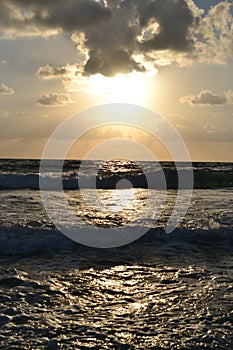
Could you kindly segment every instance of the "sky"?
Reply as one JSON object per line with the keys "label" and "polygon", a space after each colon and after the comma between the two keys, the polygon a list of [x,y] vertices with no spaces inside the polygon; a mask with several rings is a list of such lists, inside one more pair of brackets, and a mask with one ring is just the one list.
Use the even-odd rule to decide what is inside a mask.
{"label": "sky", "polygon": [[[62,122],[74,114],[97,105],[115,102],[136,104],[157,112],[173,124],[184,140],[193,161],[233,161],[232,151],[233,147],[233,2],[216,0],[58,0],[0,0],[0,158],[40,158],[47,141],[54,129]],[[159,142],[144,132],[124,127],[107,126],[89,132],[74,144],[69,153],[70,158],[81,158],[96,145],[111,138],[129,138],[150,148],[159,159],[169,159],[169,155]]]}

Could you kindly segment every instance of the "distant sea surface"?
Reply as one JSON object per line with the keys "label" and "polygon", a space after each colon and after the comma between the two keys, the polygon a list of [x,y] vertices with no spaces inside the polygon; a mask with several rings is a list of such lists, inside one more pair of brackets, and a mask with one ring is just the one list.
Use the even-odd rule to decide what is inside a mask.
{"label": "distant sea surface", "polygon": [[[193,163],[194,187],[192,199],[186,214],[176,229],[170,235],[164,231],[177,196],[178,174],[174,163],[164,162],[160,164],[149,162],[110,161],[105,163],[97,161],[65,161],[62,175],[63,185],[68,202],[80,219],[80,230],[88,226],[95,231],[102,227],[116,227],[125,225],[144,227],[147,232],[142,238],[126,246],[109,249],[94,249],[74,242],[59,232],[49,218],[43,206],[39,189],[39,160],[0,159],[0,191],[1,201],[0,224],[0,349],[179,349],[233,349],[233,163]],[[147,179],[160,172],[164,173],[168,189],[165,204],[158,201],[158,195],[164,192],[156,181],[151,188],[147,189]],[[47,190],[57,200],[56,180],[56,161],[48,161],[47,175],[49,186]],[[126,188],[120,189],[124,203],[119,203],[119,191],[116,186],[120,179],[127,179],[134,185],[133,194]],[[94,200],[93,178],[98,189],[99,196],[109,210],[101,212]],[[85,205],[79,186],[79,176],[83,177],[85,195],[90,205]],[[160,217],[154,222],[152,214],[155,206],[162,205]],[[145,216],[139,217],[146,197],[150,199]],[[177,164],[178,170],[190,172],[190,164]],[[64,209],[58,205],[57,214],[59,218]]]}

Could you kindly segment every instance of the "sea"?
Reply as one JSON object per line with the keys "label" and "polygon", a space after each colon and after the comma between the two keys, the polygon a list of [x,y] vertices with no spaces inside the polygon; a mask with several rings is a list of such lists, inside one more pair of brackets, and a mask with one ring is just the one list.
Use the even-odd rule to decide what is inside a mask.
{"label": "sea", "polygon": [[[144,161],[136,162],[124,160],[98,161],[87,161],[65,160],[61,174],[55,172],[57,160],[48,160],[47,174],[40,174],[40,160],[10,159],[0,159],[0,191],[1,201],[0,224],[0,349],[116,349],[120,350],[133,349],[197,349],[233,349],[233,163],[206,163],[196,162],[190,165],[167,162],[156,163]],[[73,224],[64,213],[66,209],[59,200],[59,190],[56,186],[57,176],[62,179],[64,197],[69,208],[73,210],[73,218],[77,218],[78,231],[85,234],[87,226],[97,238],[100,229],[128,228],[132,231],[142,227],[144,234],[130,243],[108,248],[89,246],[69,238],[60,230],[59,221],[68,226]],[[193,172],[194,178],[193,189],[181,188],[182,194],[192,190],[189,205],[179,215],[177,227],[167,233],[166,226],[177,198],[179,186],[179,167],[188,173]],[[44,191],[48,193],[56,206],[56,222],[51,218],[43,202]],[[166,188],[156,181],[149,188],[148,179],[162,171],[166,184]],[[40,179],[43,175],[47,177],[47,188],[40,189]],[[79,181],[82,176],[82,189]]]}

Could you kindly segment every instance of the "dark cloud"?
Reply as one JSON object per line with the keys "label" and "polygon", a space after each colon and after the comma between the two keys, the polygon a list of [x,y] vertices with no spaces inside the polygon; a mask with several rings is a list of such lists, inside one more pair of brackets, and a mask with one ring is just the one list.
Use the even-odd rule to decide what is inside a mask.
{"label": "dark cloud", "polygon": [[[116,74],[117,72],[128,73],[132,71],[144,71],[143,58],[141,62],[136,62],[135,56],[140,55],[144,56],[148,53],[161,50],[184,51],[190,51],[193,46],[193,41],[190,34],[190,29],[196,24],[196,18],[186,0],[149,0],[141,1],[137,0],[119,1],[116,0],[107,2],[112,14],[111,18],[107,23],[101,24],[97,30],[87,29],[85,33],[86,37],[86,46],[89,51],[89,58],[86,63],[84,70],[85,74],[91,74],[100,73],[104,75],[109,76]],[[153,32],[153,26],[159,29]],[[148,27],[152,22],[152,26]]]}
{"label": "dark cloud", "polygon": [[168,49],[178,51],[185,51],[190,50],[193,46],[193,41],[190,34],[190,30],[195,24],[197,20],[194,15],[187,1],[163,0],[158,0],[156,1],[138,1],[139,15],[140,22],[142,27],[146,28],[149,24],[151,20],[155,20],[159,26],[159,31],[149,39],[143,41],[142,45],[144,50],[164,50]]}
{"label": "dark cloud", "polygon": [[[88,54],[82,68],[85,75],[100,73],[106,76],[111,76],[117,73],[128,73],[134,71],[144,71],[143,62],[134,60],[136,55],[144,54],[145,51],[164,50],[186,51],[192,47],[192,41],[189,35],[189,29],[194,25],[195,16],[188,4],[188,0],[108,0],[104,1],[84,0],[53,0],[49,1],[41,0],[10,0],[6,1],[0,0],[0,20],[2,29],[16,29],[33,33],[37,30],[58,31],[73,33],[83,32],[85,36],[83,44]],[[141,43],[139,39],[152,19],[159,25],[159,33],[150,32],[148,41],[145,36]],[[54,71],[55,75],[60,73]],[[80,44],[79,39],[76,44]]]}
{"label": "dark cloud", "polygon": [[61,107],[66,105],[72,102],[71,98],[70,98],[69,94],[49,93],[51,94],[42,94],[37,101],[37,104],[41,106],[48,107],[50,106],[55,107]]}
{"label": "dark cloud", "polygon": [[[0,0],[0,32],[13,36],[28,35],[48,35],[56,33],[68,33],[76,45],[79,52],[83,54],[83,58],[79,68],[80,74],[91,75],[98,73],[111,77],[117,73],[128,73],[134,71],[145,71],[148,63],[155,65],[162,61],[179,63],[198,61],[205,61],[213,59],[217,55],[208,47],[232,47],[231,43],[232,33],[228,36],[224,28],[231,28],[232,17],[227,15],[231,7],[230,3],[226,2],[212,8],[206,16],[201,17],[201,12],[192,0],[76,0]],[[212,43],[217,24],[218,31],[223,34]],[[226,56],[232,55],[229,48]],[[220,58],[223,50],[218,49]],[[59,76],[61,72],[55,72],[54,68],[54,74]],[[217,44],[221,38],[221,45]],[[212,45],[207,45],[208,41]]]}
{"label": "dark cloud", "polygon": [[189,95],[182,97],[180,101],[183,103],[188,103],[192,105],[210,105],[208,106],[215,105],[219,105],[233,104],[233,92],[231,91],[224,92],[223,94],[217,94],[213,92],[210,90],[202,90],[199,94],[195,95]]}
{"label": "dark cloud", "polygon": [[108,54],[99,50],[97,51],[90,51],[90,56],[85,65],[84,73],[88,75],[93,75],[98,73],[102,74],[106,76],[113,76],[119,73],[123,73],[127,74],[133,71],[145,71],[145,68],[141,65],[137,63],[131,58],[130,53],[125,50],[115,50],[108,52]]}
{"label": "dark cloud", "polygon": [[52,0],[48,1],[44,0],[7,0],[9,1],[1,0],[0,3],[0,19],[2,27],[11,28],[20,28],[25,29],[25,26],[29,26],[29,31],[32,26],[43,27],[49,29],[59,29],[66,31],[82,30],[86,28],[95,25],[100,21],[107,20],[111,15],[109,9],[104,7],[95,1],[91,0]]}

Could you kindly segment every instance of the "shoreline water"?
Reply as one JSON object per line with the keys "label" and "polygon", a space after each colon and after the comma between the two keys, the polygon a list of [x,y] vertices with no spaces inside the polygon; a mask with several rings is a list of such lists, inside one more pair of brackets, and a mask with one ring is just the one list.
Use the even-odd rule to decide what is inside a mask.
{"label": "shoreline water", "polygon": [[77,250],[41,254],[24,257],[12,257],[6,261],[1,258],[0,277],[0,300],[1,304],[0,323],[0,349],[65,349],[69,348],[76,349],[168,349],[213,349],[230,350],[233,344],[232,329],[233,314],[232,310],[233,280],[232,275],[233,255],[220,250],[213,251],[213,245],[204,252],[203,247],[199,252],[195,251],[174,250],[174,246],[163,255],[152,250],[149,244],[145,246],[139,245],[131,250],[127,247],[105,251],[81,247]]}
{"label": "shoreline water", "polygon": [[[101,211],[95,204],[94,189],[84,189],[88,205],[84,203],[79,190],[65,191],[66,198],[78,217],[81,233],[89,224],[94,231],[103,226],[108,227],[127,224],[132,228],[140,225],[148,231],[142,238],[128,245],[110,249],[98,249],[84,246],[69,239],[57,230],[47,215],[41,200],[40,191],[31,189],[4,189],[0,191],[1,204],[0,227],[0,349],[8,350],[21,349],[73,349],[160,350],[211,349],[230,350],[233,346],[233,312],[232,308],[233,292],[233,218],[232,207],[233,188],[220,187],[204,190],[194,189],[192,199],[186,215],[175,230],[169,234],[165,233],[165,228],[177,195],[177,191],[168,189],[165,204],[160,199],[161,191],[136,188],[131,194],[123,189],[121,193],[123,199],[130,195],[125,207],[120,207],[118,190],[101,189],[97,192],[100,198],[105,204],[106,212]],[[30,162],[18,161],[18,169],[14,166],[15,175],[22,174],[26,176],[38,170],[38,164],[30,169]],[[78,169],[71,164],[65,171],[65,177]],[[153,221],[154,209],[162,208],[161,215]],[[148,209],[142,217],[141,211],[148,196]],[[211,171],[210,165],[203,164],[203,172]],[[91,173],[93,166],[89,162],[86,169],[87,173]],[[64,209],[58,205],[57,212],[58,218]],[[8,169],[6,174],[12,174],[13,164]],[[56,190],[52,194],[56,203]],[[145,164],[150,172],[151,164]]]}

